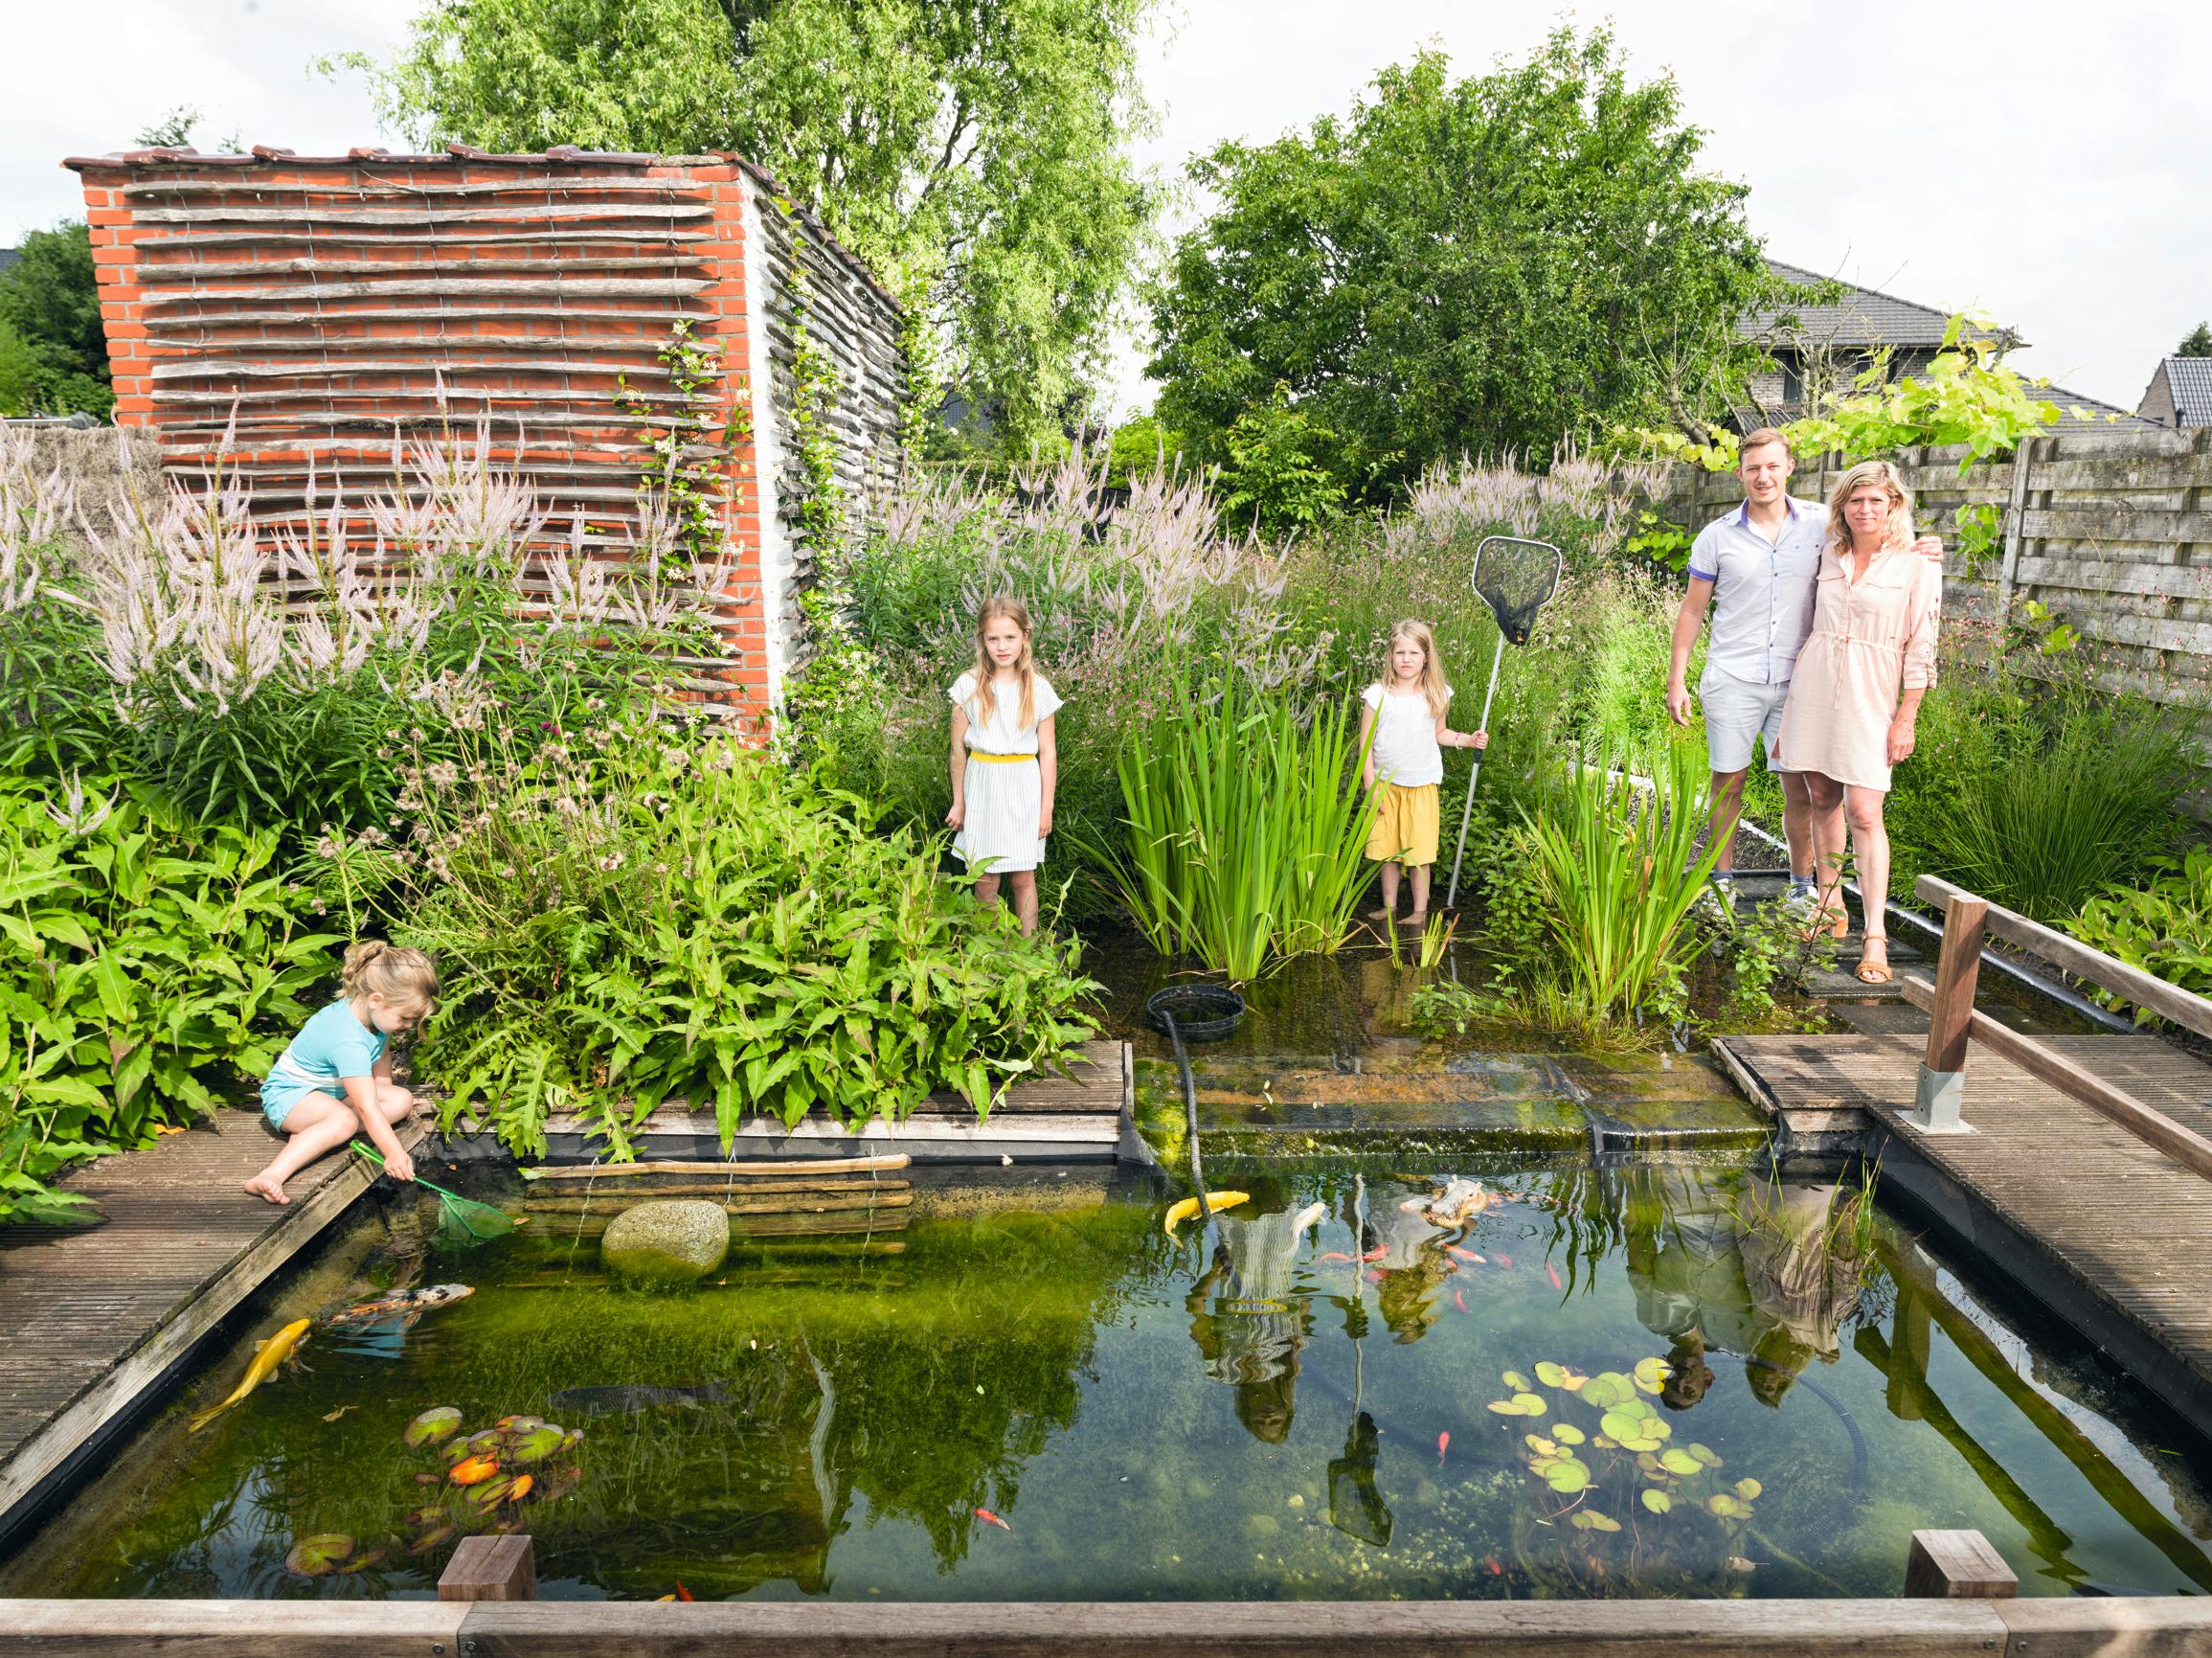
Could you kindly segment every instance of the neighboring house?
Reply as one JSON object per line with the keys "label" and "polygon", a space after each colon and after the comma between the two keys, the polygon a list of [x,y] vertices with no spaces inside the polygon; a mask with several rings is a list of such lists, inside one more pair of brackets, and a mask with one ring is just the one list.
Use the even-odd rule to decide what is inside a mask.
{"label": "neighboring house", "polygon": [[0,248],[0,273],[4,273],[8,268],[19,260],[20,256],[19,250],[12,248]]}
{"label": "neighboring house", "polygon": [[[1922,374],[1941,348],[1952,312],[1836,280],[1771,259],[1769,268],[1781,281],[1806,287],[1827,287],[1838,295],[1831,303],[1800,305],[1755,311],[1746,320],[1746,332],[1775,360],[1775,371],[1753,376],[1749,388],[1753,406],[1744,414],[1755,423],[1776,422],[1803,416],[1812,400],[1847,392],[1855,379],[1885,350],[1890,377]],[[2055,385],[2035,388],[2062,411],[2052,430],[2151,423],[2124,409]],[[1973,336],[1997,343],[2008,353],[2028,344],[2014,329],[1976,329]]]}
{"label": "neighboring house", "polygon": [[2160,361],[2138,406],[2137,414],[2153,424],[2174,429],[2212,427],[2212,357],[2173,357]]}

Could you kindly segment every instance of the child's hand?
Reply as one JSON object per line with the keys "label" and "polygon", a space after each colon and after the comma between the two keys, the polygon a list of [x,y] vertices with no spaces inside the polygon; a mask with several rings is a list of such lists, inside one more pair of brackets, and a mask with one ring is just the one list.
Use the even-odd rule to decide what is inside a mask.
{"label": "child's hand", "polygon": [[416,1177],[416,1170],[410,1154],[403,1148],[396,1148],[385,1160],[385,1171],[395,1179],[403,1183],[412,1183]]}
{"label": "child's hand", "polygon": [[947,814],[945,821],[948,827],[959,830],[964,825],[964,803],[956,799]]}
{"label": "child's hand", "polygon": [[1038,824],[1037,836],[1040,840],[1047,838],[1051,830],[1053,819],[1052,810],[1049,806],[1041,810]]}
{"label": "child's hand", "polygon": [[1469,737],[1467,745],[1478,751],[1486,749],[1488,738],[1488,732],[1478,730]]}

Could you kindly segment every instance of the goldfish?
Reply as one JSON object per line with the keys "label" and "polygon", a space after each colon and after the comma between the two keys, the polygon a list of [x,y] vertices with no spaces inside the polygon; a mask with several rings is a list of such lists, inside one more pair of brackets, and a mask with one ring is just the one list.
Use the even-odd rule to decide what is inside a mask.
{"label": "goldfish", "polygon": [[1467,1314],[1469,1310],[1464,1299],[1463,1292],[1456,1289],[1454,1295],[1454,1304],[1457,1311],[1462,1314]]}
{"label": "goldfish", "polygon": [[1473,1264],[1485,1264],[1485,1258],[1479,1254],[1456,1245],[1447,1245],[1447,1252],[1456,1259]]}
{"label": "goldfish", "polygon": [[196,1433],[214,1418],[244,1398],[274,1373],[282,1363],[295,1355],[311,1327],[311,1320],[300,1319],[285,1326],[274,1335],[257,1344],[257,1354],[240,1383],[231,1395],[216,1405],[194,1415],[190,1420],[188,1432]]}
{"label": "goldfish", "polygon": [[1563,1282],[1555,1267],[1547,1259],[1545,1265],[1552,1286],[1556,1290],[1564,1288]]}
{"label": "goldfish", "polygon": [[1503,1568],[1494,1556],[1485,1556],[1485,1564],[1493,1576],[1503,1576]]}
{"label": "goldfish", "polygon": [[1352,1261],[1353,1257],[1341,1251],[1333,1251],[1322,1254],[1318,1259],[1322,1261],[1343,1262],[1348,1263]]}
{"label": "goldfish", "polygon": [[1439,1433],[1437,1444],[1440,1465],[1444,1464],[1451,1438],[1449,1430]]}
{"label": "goldfish", "polygon": [[[1171,1238],[1180,1224],[1199,1213],[1199,1203],[1196,1197],[1181,1199],[1169,1207],[1165,1217],[1163,1229]],[[1209,1210],[1216,1212],[1247,1202],[1250,1194],[1242,1192],[1224,1191],[1207,1193],[1207,1204]]]}
{"label": "goldfish", "polygon": [[1503,1269],[1511,1269],[1513,1265],[1511,1257],[1503,1254],[1499,1254],[1494,1258]]}
{"label": "goldfish", "polygon": [[1381,1260],[1389,1253],[1388,1245],[1379,1245],[1361,1256],[1360,1261],[1369,1262]]}
{"label": "goldfish", "polygon": [[695,1597],[679,1579],[675,1579],[675,1598],[678,1601],[687,1602],[695,1601]]}
{"label": "goldfish", "polygon": [[987,1509],[978,1507],[973,1510],[976,1517],[994,1527],[1010,1533],[1012,1529],[1009,1524]]}
{"label": "goldfish", "polygon": [[1379,1284],[1385,1282],[1386,1275],[1379,1269],[1370,1269],[1366,1275],[1367,1282]]}

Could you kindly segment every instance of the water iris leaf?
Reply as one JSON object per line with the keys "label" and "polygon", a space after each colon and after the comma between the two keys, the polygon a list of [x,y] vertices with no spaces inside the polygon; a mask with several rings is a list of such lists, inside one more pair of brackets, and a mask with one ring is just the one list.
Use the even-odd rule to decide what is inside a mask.
{"label": "water iris leaf", "polygon": [[463,1421],[463,1413],[454,1407],[435,1407],[421,1413],[407,1424],[402,1436],[405,1443],[412,1447],[441,1442],[455,1432]]}

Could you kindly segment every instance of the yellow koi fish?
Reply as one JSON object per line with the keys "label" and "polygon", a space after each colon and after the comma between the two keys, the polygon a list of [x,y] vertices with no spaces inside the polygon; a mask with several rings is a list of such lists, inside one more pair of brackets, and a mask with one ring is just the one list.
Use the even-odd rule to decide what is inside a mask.
{"label": "yellow koi fish", "polygon": [[234,1392],[218,1404],[196,1414],[190,1420],[188,1432],[196,1433],[214,1418],[243,1399],[295,1353],[311,1327],[311,1320],[300,1319],[284,1327],[274,1335],[257,1345],[257,1353],[244,1377]]}
{"label": "yellow koi fish", "polygon": [[[1199,1214],[1200,1208],[1197,1197],[1181,1199],[1169,1207],[1164,1220],[1164,1231],[1171,1237],[1182,1222]],[[1249,1193],[1233,1190],[1207,1193],[1207,1205],[1210,1211],[1217,1212],[1249,1201]]]}

